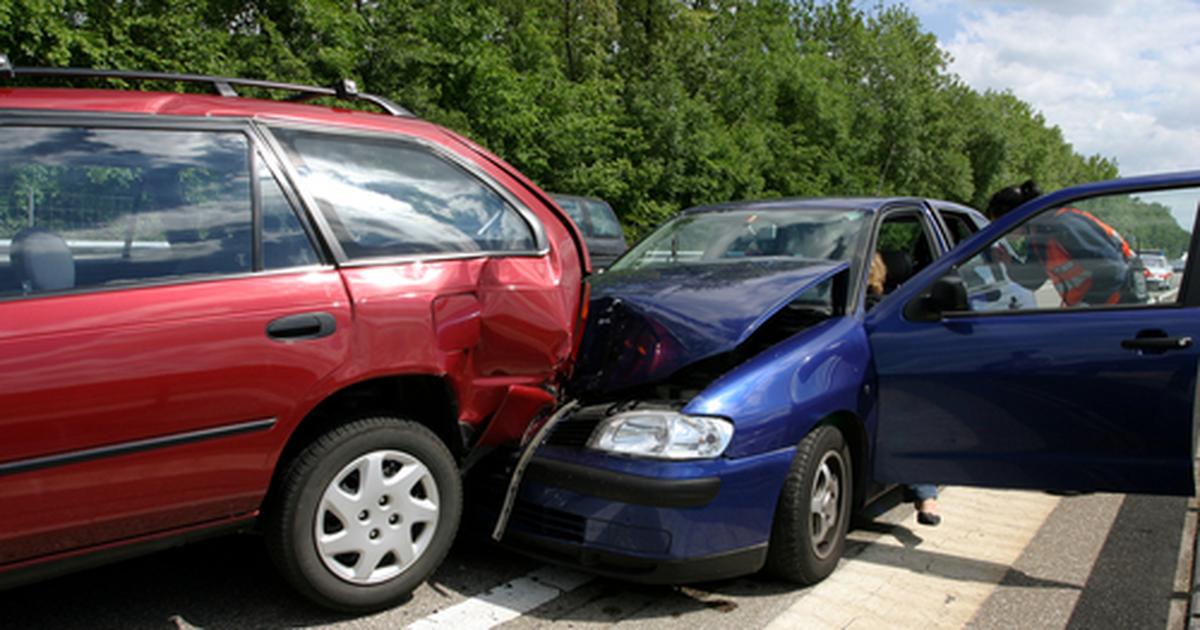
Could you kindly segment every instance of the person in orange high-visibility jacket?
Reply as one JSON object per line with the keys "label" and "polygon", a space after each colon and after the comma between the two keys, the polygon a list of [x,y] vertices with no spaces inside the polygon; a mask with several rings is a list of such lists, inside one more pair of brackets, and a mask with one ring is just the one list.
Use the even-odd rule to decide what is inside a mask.
{"label": "person in orange high-visibility jacket", "polygon": [[1130,276],[1135,259],[1133,251],[1117,231],[1090,213],[1073,207],[1064,207],[1053,212],[1054,221],[1037,221],[1030,229],[1030,256],[1040,261],[1066,306],[1107,304],[1112,305],[1130,301],[1130,291],[1135,287]]}
{"label": "person in orange high-visibility jacket", "polygon": [[[1064,207],[1039,216],[1021,228],[1028,238],[1028,257],[1025,264],[1035,263],[1042,267],[1045,276],[1014,273],[1012,277],[1033,290],[1048,277],[1059,294],[1065,307],[1145,302],[1144,278],[1140,277],[1140,261],[1124,239],[1116,230],[1089,212],[1072,207]],[[1010,187],[996,193],[988,207],[988,214],[994,219],[1040,194],[1035,183],[1030,180],[1018,187]]]}

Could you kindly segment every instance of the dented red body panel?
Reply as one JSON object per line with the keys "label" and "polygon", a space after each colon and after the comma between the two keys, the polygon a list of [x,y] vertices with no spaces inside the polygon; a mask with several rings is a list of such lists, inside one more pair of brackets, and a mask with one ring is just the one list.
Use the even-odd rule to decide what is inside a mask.
{"label": "dented red body panel", "polygon": [[[541,224],[547,247],[539,254],[376,261],[326,260],[318,269],[252,274],[0,301],[6,323],[0,338],[0,480],[0,572],[53,560],[255,515],[289,441],[317,407],[349,389],[376,379],[412,376],[440,378],[452,394],[454,426],[440,434],[472,436],[458,450],[518,439],[531,418],[555,402],[556,391],[578,345],[588,260],[580,232],[565,213],[511,166],[456,134],[418,119],[290,103],[215,96],[69,89],[0,89],[0,113],[11,124],[48,124],[39,116],[73,113],[70,124],[203,124],[214,119],[243,121],[250,128],[284,120],[318,129],[374,132],[431,143],[474,164],[527,208]],[[266,325],[279,317],[313,310],[331,314],[336,332],[311,342],[281,343],[262,334]],[[156,448],[157,441],[268,421],[269,427]]]}

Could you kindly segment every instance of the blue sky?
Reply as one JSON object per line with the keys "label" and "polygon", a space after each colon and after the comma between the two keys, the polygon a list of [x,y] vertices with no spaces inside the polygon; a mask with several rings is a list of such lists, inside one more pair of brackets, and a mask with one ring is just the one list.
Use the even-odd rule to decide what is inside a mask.
{"label": "blue sky", "polygon": [[1156,0],[1152,2],[1125,0],[887,0],[887,4],[906,4],[939,39],[939,44],[953,59],[948,69],[977,90],[1010,90],[1043,114],[1049,124],[1057,125],[1077,151],[1086,155],[1097,153],[1117,160],[1122,175],[1200,169],[1200,0]]}

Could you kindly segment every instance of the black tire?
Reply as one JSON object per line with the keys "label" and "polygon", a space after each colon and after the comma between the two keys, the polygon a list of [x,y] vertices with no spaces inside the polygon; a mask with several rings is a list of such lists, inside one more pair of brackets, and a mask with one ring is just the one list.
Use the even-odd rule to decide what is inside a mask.
{"label": "black tire", "polygon": [[[853,486],[853,469],[849,451],[843,436],[835,426],[823,425],[815,429],[800,442],[777,504],[769,545],[766,570],[776,577],[804,585],[814,584],[824,579],[835,569],[843,553],[850,515]],[[814,491],[832,488],[836,495],[825,502],[826,507],[836,510],[832,523],[828,518],[831,513],[828,509],[817,515],[811,507]]]}
{"label": "black tire", "polygon": [[[270,556],[285,578],[301,593],[324,607],[354,613],[375,611],[401,603],[440,566],[454,539],[462,513],[462,485],[455,459],[434,432],[415,422],[389,417],[369,417],[342,424],[319,436],[287,463],[264,511],[264,530]],[[326,539],[343,533],[365,551],[334,554]],[[346,502],[341,511],[353,511],[348,523],[342,523],[337,504],[326,499]],[[413,556],[406,558],[389,549],[407,549]],[[417,478],[409,488],[402,489],[413,476]],[[384,553],[377,561],[370,556]]]}

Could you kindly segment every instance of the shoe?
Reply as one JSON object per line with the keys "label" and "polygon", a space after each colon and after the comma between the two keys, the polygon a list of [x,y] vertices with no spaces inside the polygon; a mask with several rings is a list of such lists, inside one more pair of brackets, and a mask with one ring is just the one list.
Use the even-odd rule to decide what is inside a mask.
{"label": "shoe", "polygon": [[940,524],[942,518],[938,514],[931,512],[917,512],[917,520],[919,524],[930,526],[936,526]]}

